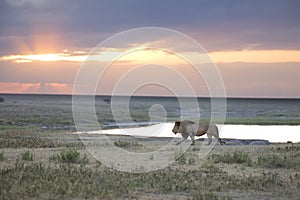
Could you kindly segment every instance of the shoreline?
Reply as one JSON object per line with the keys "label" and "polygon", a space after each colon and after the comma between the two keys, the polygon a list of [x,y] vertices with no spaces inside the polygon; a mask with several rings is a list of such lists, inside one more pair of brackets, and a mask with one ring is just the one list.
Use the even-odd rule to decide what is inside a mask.
{"label": "shoreline", "polygon": [[[265,140],[271,143],[284,143],[291,142],[296,143],[300,142],[300,126],[280,125],[264,125],[266,126],[258,125],[217,125],[220,134],[220,138],[234,139],[239,140]],[[174,124],[172,123],[163,123],[144,127],[133,128],[109,129],[106,130],[90,131],[86,133],[90,134],[94,134],[120,135],[124,135],[138,137],[158,137],[181,138],[181,134],[175,134],[171,131]],[[207,138],[207,136],[205,135],[200,137],[196,137],[196,139]]]}

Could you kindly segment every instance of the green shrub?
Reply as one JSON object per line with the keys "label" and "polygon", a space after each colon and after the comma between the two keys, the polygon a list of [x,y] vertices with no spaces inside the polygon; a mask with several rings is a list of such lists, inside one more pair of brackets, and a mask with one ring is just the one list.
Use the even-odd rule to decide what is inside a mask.
{"label": "green shrub", "polygon": [[26,152],[21,154],[21,159],[24,161],[33,161],[33,157],[34,157],[33,153],[29,152],[31,151],[26,151]]}
{"label": "green shrub", "polygon": [[66,163],[72,163],[86,165],[89,161],[86,155],[84,154],[83,158],[78,151],[74,150],[65,150],[60,153],[55,155],[53,155],[49,157],[49,161],[59,162]]}
{"label": "green shrub", "polygon": [[78,151],[74,150],[67,150],[69,151],[65,151],[60,154],[61,156],[61,160],[64,162],[76,163],[79,160],[80,154]]}
{"label": "green shrub", "polygon": [[139,142],[133,141],[125,141],[117,140],[119,141],[115,141],[114,144],[116,146],[122,148],[138,147],[142,146],[142,144],[137,143]]}
{"label": "green shrub", "polygon": [[7,158],[4,157],[4,153],[2,151],[0,154],[0,161],[3,161]]}

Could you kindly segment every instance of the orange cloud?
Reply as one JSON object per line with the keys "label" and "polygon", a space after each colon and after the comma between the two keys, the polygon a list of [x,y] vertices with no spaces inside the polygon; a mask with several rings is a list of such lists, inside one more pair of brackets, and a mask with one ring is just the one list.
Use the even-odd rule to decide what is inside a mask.
{"label": "orange cloud", "polygon": [[300,51],[296,50],[247,50],[243,51],[227,51],[213,52],[209,53],[210,56],[214,62],[231,63],[241,62],[250,63],[270,63],[291,62],[300,62]]}

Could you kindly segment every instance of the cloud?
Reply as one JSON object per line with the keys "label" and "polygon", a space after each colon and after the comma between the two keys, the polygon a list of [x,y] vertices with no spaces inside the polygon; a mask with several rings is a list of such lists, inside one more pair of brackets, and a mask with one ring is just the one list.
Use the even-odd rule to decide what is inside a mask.
{"label": "cloud", "polygon": [[[209,53],[220,52],[224,53],[236,52],[243,50],[260,53],[256,50],[278,50],[282,51],[299,50],[300,46],[300,11],[300,0],[260,0],[246,1],[230,0],[206,1],[192,0],[188,1],[158,0],[147,1],[133,0],[124,1],[96,0],[41,0],[6,0],[0,2],[0,57],[11,55],[39,55],[63,53],[72,56],[83,56],[84,54],[76,55],[69,52],[80,51],[87,52],[104,40],[112,35],[132,28],[150,26],[170,28],[187,34],[203,45]],[[254,56],[252,60],[261,63],[233,63],[229,64],[219,63],[226,84],[230,95],[262,95],[266,94],[273,95],[283,94],[287,96],[298,96],[299,81],[295,76],[299,74],[299,63],[263,63]],[[32,85],[27,91],[39,91],[33,88],[46,88],[42,90],[53,91],[50,86],[46,87],[45,83],[73,84],[79,64],[65,61],[61,58],[52,62],[35,62],[18,64],[5,61],[0,61],[0,82],[17,83],[38,83],[42,86]],[[173,38],[167,38],[159,34],[155,41],[149,41],[169,47],[170,50],[177,49],[187,52],[193,51],[189,46],[180,41],[173,42]],[[128,49],[128,42],[118,41],[112,48]],[[136,41],[131,45],[137,45],[140,41]],[[299,61],[291,59],[286,61]],[[63,51],[68,48],[68,52]]]}
{"label": "cloud", "polygon": [[[234,0],[224,1],[200,1],[196,0],[186,1],[160,1],[156,0],[150,1],[140,1],[136,0],[124,1],[95,0],[81,1],[76,0],[72,1],[44,0],[38,6],[35,0],[24,0],[15,7],[15,0],[1,2],[0,36],[0,46],[3,48],[2,44],[8,45],[1,38],[16,37],[21,37],[25,40],[29,41],[38,34],[42,34],[46,35],[54,32],[59,33],[65,42],[68,41],[74,46],[84,48],[88,47],[91,48],[112,34],[135,27],[152,26],[156,26],[170,28],[178,30],[190,35],[202,43],[209,51],[229,49],[243,49],[250,46],[262,49],[299,49],[300,44],[299,37],[300,32],[299,25],[300,12],[298,10],[300,3],[296,0],[277,0],[273,1],[269,0],[239,1]],[[16,48],[12,43],[10,48]]]}
{"label": "cloud", "polygon": [[46,2],[48,0],[5,0],[9,5],[19,7],[19,6],[23,6],[29,4],[36,6],[39,6]]}

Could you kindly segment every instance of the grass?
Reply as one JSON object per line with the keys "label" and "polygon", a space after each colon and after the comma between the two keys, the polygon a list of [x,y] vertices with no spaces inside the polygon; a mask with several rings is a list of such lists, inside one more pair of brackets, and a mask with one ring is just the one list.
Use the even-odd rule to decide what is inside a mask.
{"label": "grass", "polygon": [[249,155],[249,153],[245,152],[237,151],[232,153],[218,154],[213,154],[208,158],[214,161],[212,162],[219,163],[226,163],[230,164],[235,163],[242,164],[246,164],[247,166],[251,166],[253,163]]}
{"label": "grass", "polygon": [[[22,197],[25,192],[28,197],[37,198],[42,194],[44,198],[52,198],[56,199],[67,198],[89,198],[96,197],[102,199],[122,197],[126,198],[130,196],[132,191],[134,188],[138,189],[146,187],[152,187],[156,188],[164,183],[163,178],[167,176],[167,174],[162,172],[154,173],[154,177],[145,174],[137,175],[130,175],[129,173],[115,172],[108,170],[110,169],[94,170],[96,171],[86,168],[77,168],[69,165],[65,166],[63,165],[53,168],[47,168],[43,165],[39,164],[34,164],[27,166],[23,164],[18,164],[16,167],[9,170],[2,170],[1,172],[3,179],[0,180],[2,185],[5,185],[2,183],[11,179],[15,179],[17,178],[13,175],[22,172],[22,178],[19,180],[18,185],[13,192],[7,191],[3,188],[1,192],[6,191],[6,197]],[[173,190],[168,184],[163,187],[164,192]],[[25,185],[30,182],[31,187],[27,189]],[[174,188],[174,190],[181,190],[183,188]],[[41,180],[37,177],[44,177]],[[13,182],[12,180],[7,183]],[[157,181],[163,181],[161,183]]]}
{"label": "grass", "polygon": [[[248,166],[252,166],[255,165],[255,166],[267,168],[272,169],[282,168],[299,170],[300,168],[300,162],[299,158],[300,154],[298,151],[298,147],[294,148],[295,147],[287,147],[283,148],[277,148],[277,151],[280,151],[284,153],[280,155],[275,154],[267,155],[261,155],[257,157],[257,162],[253,161],[250,156],[249,153],[245,152],[236,152],[221,154],[213,154],[209,156],[209,160],[213,161],[215,163],[220,163],[233,164],[235,163],[240,164],[244,164]],[[291,151],[296,152],[293,154],[286,154],[286,152],[290,152]]]}
{"label": "grass", "polygon": [[258,156],[257,161],[257,165],[265,168],[269,168],[273,169],[282,168],[289,169],[300,170],[300,146],[298,145],[288,145],[288,146],[272,148],[272,153]]}
{"label": "grass", "polygon": [[221,197],[221,198],[216,195],[217,194],[210,192],[212,193],[205,193],[203,194],[202,192],[198,192],[193,196],[192,200],[230,200],[233,198],[227,197]]}
{"label": "grass", "polygon": [[274,154],[273,155],[269,155],[259,156],[257,160],[257,164],[262,167],[269,168],[281,168],[296,169],[300,169],[300,163],[299,159],[286,156],[281,156]]}
{"label": "grass", "polygon": [[[236,125],[300,125],[300,120],[298,119],[284,119],[272,118],[262,117],[258,117],[256,118],[226,118],[225,121],[221,121],[217,119],[214,121],[216,124],[220,123]],[[210,122],[210,119],[208,118],[201,118],[200,122]],[[197,121],[200,119],[194,118],[189,119],[193,121]],[[174,122],[174,120],[169,121],[172,122]]]}
{"label": "grass", "polygon": [[191,165],[195,165],[196,161],[197,160],[193,157],[190,157],[188,160],[188,164]]}
{"label": "grass", "polygon": [[0,131],[3,130],[12,130],[19,129],[23,128],[23,127],[15,125],[11,125],[5,124],[6,125],[0,124]]}
{"label": "grass", "polygon": [[52,139],[51,137],[55,138],[55,136],[56,136],[60,137],[52,131],[50,136],[48,135],[49,131],[42,130],[35,128],[28,128],[24,129],[11,129],[0,131],[0,147],[5,148],[47,148],[68,147],[83,147],[83,145],[80,140],[79,142],[71,141],[64,141],[61,139]]}
{"label": "grass", "polygon": [[222,173],[222,171],[219,167],[214,164],[205,163],[203,164],[202,164],[200,168],[203,172],[210,173]]}
{"label": "grass", "polygon": [[190,156],[187,159],[187,156],[183,153],[180,152],[182,151],[177,151],[179,152],[175,152],[174,154],[176,162],[180,165],[184,165],[188,164],[189,165],[195,165],[196,161],[196,159],[195,158]]}
{"label": "grass", "polygon": [[234,124],[239,125],[237,124],[248,125],[300,125],[300,121],[297,119],[283,119],[265,118],[261,118],[257,117],[259,118],[226,118],[224,125],[225,124]]}
{"label": "grass", "polygon": [[181,165],[185,165],[187,160],[186,156],[184,151],[180,148],[180,149],[175,151],[174,153],[174,157],[175,161]]}
{"label": "grass", "polygon": [[291,145],[291,146],[280,147],[274,148],[272,149],[276,152],[283,153],[296,153],[300,152],[300,146],[295,146]]}
{"label": "grass", "polygon": [[[259,152],[259,156],[244,150],[236,151],[237,147],[215,147],[211,155],[202,160],[198,159],[198,152],[201,148],[191,148],[184,152],[179,150],[173,153],[178,162],[163,169],[147,173],[138,174],[115,171],[107,168],[100,161],[89,160],[83,152],[81,144],[73,141],[77,138],[73,135],[69,136],[73,142],[59,138],[65,133],[53,133],[41,132],[37,129],[31,130],[14,130],[0,131],[0,141],[2,145],[4,140],[7,148],[1,149],[0,157],[6,155],[10,143],[15,148],[29,147],[31,143],[36,148],[52,145],[51,149],[42,149],[48,152],[56,152],[49,159],[37,160],[39,151],[35,151],[34,156],[31,146],[28,151],[24,151],[24,160],[19,152],[17,160],[10,156],[0,163],[0,199],[118,199],[141,199],[150,194],[166,195],[167,198],[172,199],[182,196],[191,199],[220,199],[241,198],[240,193],[254,192],[256,194],[269,194],[268,198],[294,199],[299,196],[300,187],[299,154],[300,145],[296,144],[290,145],[271,145],[267,147],[256,147],[265,149]],[[142,147],[147,149],[150,145],[157,144],[153,142],[149,143],[142,141],[136,142],[129,139],[125,140],[112,136],[116,140],[115,144],[122,148],[129,148]],[[227,153],[222,152],[222,148],[226,148]],[[156,160],[153,156],[149,160]],[[57,149],[62,151],[57,153]]]}
{"label": "grass", "polygon": [[[269,147],[270,151],[261,155],[265,157],[260,162],[254,162],[255,160],[249,153],[242,151],[234,151],[226,153],[212,154],[204,163],[200,162],[195,151],[191,149],[185,152],[179,151],[174,152],[174,155],[177,159],[177,163],[166,168],[148,173],[142,173],[138,174],[115,171],[107,168],[99,162],[90,162],[84,154],[74,147],[71,149],[66,149],[49,157],[49,162],[39,163],[36,159],[32,162],[28,162],[30,157],[34,158],[33,154],[29,151],[23,152],[25,159],[17,159],[14,164],[0,168],[0,199],[71,199],[75,198],[80,199],[138,199],[146,195],[153,194],[161,194],[169,196],[171,198],[177,198],[176,194],[181,194],[190,199],[231,199],[224,194],[227,194],[252,191],[257,193],[266,192],[275,195],[297,194],[300,189],[300,173],[292,173],[288,175],[288,178],[284,178],[275,171],[272,164],[267,164],[270,160],[267,154],[274,150],[283,159],[285,154],[292,154],[296,156],[296,148],[277,148]],[[256,173],[245,174],[239,173],[239,175],[228,173],[224,167],[226,165],[231,168],[231,165],[236,163],[247,165],[247,170],[252,170]],[[118,143],[128,147],[132,147],[131,143],[127,141],[127,143]],[[140,145],[147,147],[144,143],[138,143]],[[260,171],[261,167],[264,167],[263,172]]]}
{"label": "grass", "polygon": [[127,141],[117,140],[119,141],[115,141],[114,144],[116,146],[122,148],[126,148],[128,149],[134,147],[142,147],[142,144],[137,143],[139,142],[133,141]]}
{"label": "grass", "polygon": [[0,162],[7,160],[6,159],[4,155],[4,152],[1,152],[0,155]]}
{"label": "grass", "polygon": [[82,156],[79,154],[81,153],[75,150],[65,150],[59,153],[60,154],[53,155],[49,157],[49,161],[63,163],[69,163],[85,165],[89,163],[89,160],[85,154]]}
{"label": "grass", "polygon": [[125,199],[137,198],[140,193],[147,192],[152,192],[158,194],[168,194],[172,195],[176,193],[186,194],[194,199],[231,199],[227,197],[220,197],[214,192],[223,191],[233,192],[231,190],[246,191],[250,190],[261,191],[294,191],[298,189],[290,188],[291,184],[300,183],[300,178],[295,176],[290,180],[289,184],[283,184],[282,180],[277,173],[263,173],[255,175],[245,176],[240,176],[230,175],[223,171],[217,172],[206,172],[204,177],[200,170],[184,170],[173,168],[167,168],[148,173],[134,174],[124,172],[114,171],[102,166],[97,168],[83,167],[79,167],[75,165],[61,165],[49,166],[39,163],[24,164],[21,160],[14,166],[0,170],[1,177],[0,182],[1,187],[0,194],[0,199],[21,199],[25,197],[37,199],[70,199],[74,198],[81,199],[114,199],[118,198]]}
{"label": "grass", "polygon": [[181,165],[185,165],[187,160],[185,155],[184,154],[182,155],[175,160]]}
{"label": "grass", "polygon": [[20,155],[20,158],[24,161],[33,161],[34,155],[34,154],[29,151],[27,151],[23,153]]}

